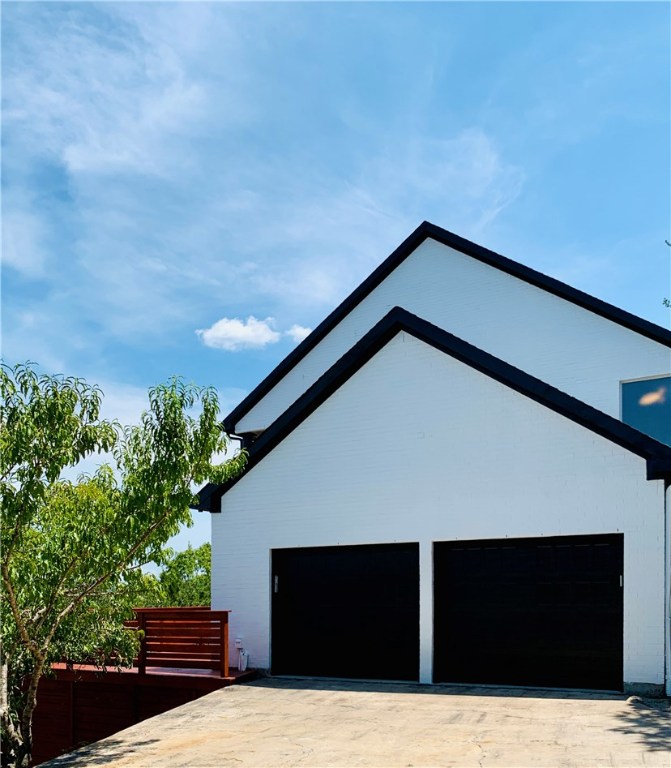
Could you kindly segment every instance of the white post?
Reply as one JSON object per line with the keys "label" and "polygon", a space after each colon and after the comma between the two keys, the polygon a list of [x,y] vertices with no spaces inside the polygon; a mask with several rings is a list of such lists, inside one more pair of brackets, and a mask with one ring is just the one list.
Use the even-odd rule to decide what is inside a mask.
{"label": "white post", "polygon": [[421,541],[420,546],[419,558],[420,572],[420,628],[420,651],[419,682],[424,683],[432,683],[433,651],[433,545],[431,541]]}

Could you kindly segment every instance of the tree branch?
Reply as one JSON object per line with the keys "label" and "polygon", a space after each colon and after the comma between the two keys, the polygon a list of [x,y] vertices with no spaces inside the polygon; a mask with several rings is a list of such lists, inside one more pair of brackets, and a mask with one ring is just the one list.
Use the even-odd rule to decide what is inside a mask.
{"label": "tree branch", "polygon": [[90,594],[102,583],[109,579],[115,572],[125,567],[127,563],[131,560],[136,551],[147,541],[160,524],[164,522],[170,514],[169,509],[153,523],[130,549],[125,559],[119,563],[102,575],[70,602],[57,616],[52,627],[43,644],[43,649],[47,649],[50,642],[58,627],[65,618]]}
{"label": "tree branch", "polygon": [[21,640],[35,658],[39,657],[39,649],[37,643],[30,638],[20,612],[9,573],[7,564],[3,563],[1,569],[3,582],[7,591],[8,599],[12,614],[18,629]]}
{"label": "tree branch", "polygon": [[74,566],[82,557],[81,553],[73,558],[53,590],[51,598],[45,607],[39,611],[38,616],[42,616],[33,624],[36,630],[40,629],[53,607],[58,597],[59,592],[62,586],[74,567]]}

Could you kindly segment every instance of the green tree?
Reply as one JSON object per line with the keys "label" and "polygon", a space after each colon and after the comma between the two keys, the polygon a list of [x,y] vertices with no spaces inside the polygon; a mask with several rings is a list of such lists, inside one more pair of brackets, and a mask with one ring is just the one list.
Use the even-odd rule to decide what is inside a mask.
{"label": "green tree", "polygon": [[174,554],[167,559],[164,568],[159,577],[159,585],[162,593],[161,598],[161,604],[167,606],[197,606],[210,605],[211,597],[211,546],[208,542],[195,549],[189,547],[184,551]]}
{"label": "green tree", "polygon": [[[245,453],[218,465],[211,458],[225,449],[228,440],[220,424],[216,392],[174,380],[149,390],[149,407],[137,426],[123,428],[100,417],[101,391],[80,379],[38,375],[34,366],[0,367],[0,490],[2,497],[0,568],[1,572],[0,722],[4,763],[27,767],[32,753],[32,721],[39,680],[53,661],[63,658],[102,662],[111,657],[118,664],[131,664],[135,649],[133,636],[119,625],[119,609],[125,610],[153,584],[140,571],[141,564],[160,559],[162,546],[182,525],[191,523],[192,486],[208,481],[222,482],[243,470]],[[62,473],[93,453],[109,452],[113,467],[104,462],[96,472],[71,483]]]}

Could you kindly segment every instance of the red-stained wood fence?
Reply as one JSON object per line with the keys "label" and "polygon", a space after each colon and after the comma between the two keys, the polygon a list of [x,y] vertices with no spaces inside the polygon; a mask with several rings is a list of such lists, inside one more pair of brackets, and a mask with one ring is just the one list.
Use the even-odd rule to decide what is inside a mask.
{"label": "red-stained wood fence", "polygon": [[41,679],[38,689],[38,701],[33,723],[34,748],[33,761],[35,765],[78,747],[112,735],[118,731],[222,688],[255,677],[254,671],[239,673],[233,668],[228,678],[222,678],[216,671],[163,670],[139,676],[136,668],[119,673],[113,669],[102,672],[93,667],[68,668],[57,664],[52,676]]}
{"label": "red-stained wood fence", "polygon": [[142,632],[141,647],[137,663],[139,674],[145,674],[147,667],[158,667],[200,669],[210,669],[218,671],[221,677],[227,677],[229,649],[228,632],[228,611],[214,611],[207,608],[195,607],[185,608],[142,608],[134,609],[136,616],[135,626]]}
{"label": "red-stained wood fence", "polygon": [[205,607],[183,608],[143,608],[135,610],[136,619],[125,623],[130,630],[144,629],[140,654],[134,667],[119,672],[110,667],[103,671],[87,665],[55,664],[52,675],[41,680],[38,690],[38,702],[33,725],[34,743],[33,765],[56,756],[77,746],[104,738],[122,729],[223,687],[256,677],[254,670],[243,672],[228,668],[228,611],[213,611]]}

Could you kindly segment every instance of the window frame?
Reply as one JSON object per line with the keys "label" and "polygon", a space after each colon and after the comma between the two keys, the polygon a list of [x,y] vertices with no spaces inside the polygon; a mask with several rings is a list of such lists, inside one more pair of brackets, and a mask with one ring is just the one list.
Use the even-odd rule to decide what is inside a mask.
{"label": "window frame", "polygon": [[[645,382],[649,381],[652,382],[659,379],[668,379],[670,392],[671,392],[671,372],[664,373],[627,379],[623,379],[619,381],[619,420],[635,429],[641,430],[634,425],[624,421],[623,417],[624,403],[624,385],[632,383]],[[657,442],[663,442],[653,436],[649,436],[659,441]]]}

